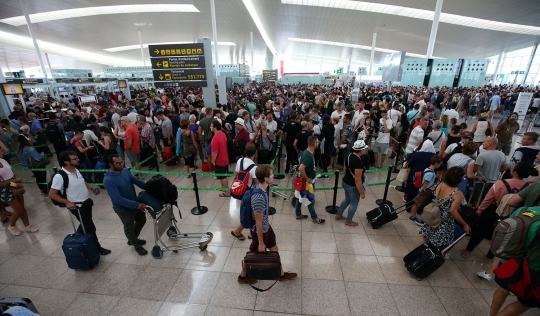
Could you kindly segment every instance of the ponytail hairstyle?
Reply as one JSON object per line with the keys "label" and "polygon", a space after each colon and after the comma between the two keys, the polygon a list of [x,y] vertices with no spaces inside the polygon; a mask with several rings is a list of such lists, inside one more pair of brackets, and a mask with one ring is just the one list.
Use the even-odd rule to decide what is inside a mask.
{"label": "ponytail hairstyle", "polygon": [[518,177],[522,179],[527,178],[530,176],[534,177],[539,175],[538,171],[529,163],[527,162],[520,162],[514,166],[513,169],[515,173],[517,173]]}

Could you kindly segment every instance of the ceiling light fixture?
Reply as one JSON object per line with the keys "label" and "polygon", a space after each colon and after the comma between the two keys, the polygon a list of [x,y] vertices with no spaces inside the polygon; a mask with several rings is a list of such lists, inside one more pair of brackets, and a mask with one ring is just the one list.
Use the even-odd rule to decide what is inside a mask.
{"label": "ceiling light fixture", "polygon": [[[354,48],[358,49],[371,50],[371,46],[360,45],[347,43],[336,42],[317,40],[297,38],[288,38],[289,41],[296,42],[316,44],[329,45],[333,46],[346,47]],[[389,49],[379,48],[375,47],[375,51],[391,54],[399,51]],[[407,52],[406,55],[412,57],[426,58],[426,55],[411,53]],[[440,58],[438,57],[432,57],[435,58]]]}
{"label": "ceiling light fixture", "polygon": [[[406,7],[368,2],[347,0],[281,0],[283,4],[311,6],[361,11],[401,16],[419,19],[432,21],[434,16],[434,11]],[[468,27],[484,29],[505,32],[533,35],[540,35],[540,27],[501,22],[464,16],[455,14],[441,13],[440,18],[440,22]]]}
{"label": "ceiling light fixture", "polygon": [[251,16],[253,21],[256,25],[267,46],[274,55],[277,55],[277,52],[269,38],[256,11],[253,5],[251,0],[243,0],[243,2]]}
{"label": "ceiling light fixture", "polygon": [[[120,5],[106,6],[90,7],[71,9],[52,11],[33,14],[30,14],[30,19],[32,23],[36,23],[59,20],[71,18],[101,15],[133,13],[154,13],[158,12],[162,13],[177,12],[188,12],[192,13],[196,12],[200,12],[194,5],[190,4],[144,4],[142,5]],[[26,25],[26,21],[24,15],[0,20],[0,22],[16,26]]]}
{"label": "ceiling light fixture", "polygon": [[[140,49],[140,44],[136,44],[134,45],[130,45],[117,47],[102,49],[109,52],[115,52],[131,50]],[[179,44],[190,44],[194,42],[162,42],[160,43],[153,43],[143,44],[143,48],[148,48],[148,45],[158,45]],[[218,42],[218,46],[235,46],[237,45],[233,42]],[[211,42],[211,45],[213,45],[213,42]]]}

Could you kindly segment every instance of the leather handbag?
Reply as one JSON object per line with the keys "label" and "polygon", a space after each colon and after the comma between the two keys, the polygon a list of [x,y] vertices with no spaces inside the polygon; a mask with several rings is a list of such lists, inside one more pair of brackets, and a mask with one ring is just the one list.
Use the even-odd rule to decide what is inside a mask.
{"label": "leather handbag", "polygon": [[49,164],[50,162],[49,156],[43,155],[44,158],[43,159],[39,161],[33,158],[30,153],[29,149],[27,146],[27,151],[29,156],[26,159],[29,161],[32,168],[43,168]]}
{"label": "leather handbag", "polygon": [[246,273],[246,277],[249,279],[262,280],[277,280],[271,286],[264,290],[251,285],[252,288],[260,292],[266,291],[272,288],[280,278],[282,269],[280,257],[278,251],[269,251],[267,252],[247,252],[243,262]]}

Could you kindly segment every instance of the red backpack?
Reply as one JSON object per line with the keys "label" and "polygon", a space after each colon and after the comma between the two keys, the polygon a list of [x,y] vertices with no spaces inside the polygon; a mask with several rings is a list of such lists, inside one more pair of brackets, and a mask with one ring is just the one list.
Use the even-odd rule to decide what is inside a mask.
{"label": "red backpack", "polygon": [[250,178],[250,170],[256,165],[254,164],[250,165],[245,171],[243,165],[245,157],[240,160],[240,169],[233,180],[231,186],[230,190],[230,194],[234,199],[242,200],[245,192],[247,191]]}

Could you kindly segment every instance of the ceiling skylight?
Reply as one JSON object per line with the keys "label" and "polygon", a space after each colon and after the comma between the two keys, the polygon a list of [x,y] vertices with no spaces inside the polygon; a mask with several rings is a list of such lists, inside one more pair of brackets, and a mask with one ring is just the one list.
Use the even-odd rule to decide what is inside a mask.
{"label": "ceiling skylight", "polygon": [[[358,49],[371,50],[371,46],[360,45],[347,43],[335,42],[319,40],[308,39],[298,38],[288,38],[289,41],[296,42],[327,45],[354,48]],[[394,50],[375,47],[375,51],[386,53],[394,53],[399,51]],[[412,57],[426,58],[426,55],[416,54],[407,52],[406,55]],[[438,57],[432,57],[435,58],[440,58]]]}
{"label": "ceiling skylight", "polygon": [[[399,6],[359,1],[345,0],[280,0],[284,4],[311,6],[323,7],[370,12],[385,14],[395,15],[413,18],[432,21],[434,15],[434,11]],[[451,24],[483,29],[505,32],[533,35],[540,35],[540,27],[501,22],[464,16],[454,14],[450,14],[441,12],[440,18],[440,22]]]}
{"label": "ceiling skylight", "polygon": [[[52,11],[33,14],[30,14],[30,19],[32,23],[37,23],[71,18],[101,15],[115,14],[132,13],[178,12],[200,12],[194,5],[190,4],[145,4],[141,5],[120,5],[106,6],[90,7]],[[26,25],[26,21],[24,15],[0,20],[0,22],[16,26]]]}
{"label": "ceiling skylight", "polygon": [[[115,52],[131,50],[140,49],[140,44],[136,44],[134,45],[130,45],[117,47],[102,49],[109,52]],[[148,45],[157,45],[178,44],[189,44],[194,42],[162,42],[160,43],[153,43],[143,44],[143,48],[148,48]],[[218,46],[235,46],[237,45],[233,42],[218,42]],[[213,41],[210,45],[214,45]]]}
{"label": "ceiling skylight", "polygon": [[256,25],[268,48],[274,55],[277,55],[277,51],[270,40],[254,7],[251,0],[243,0],[243,2],[251,16],[253,21]]}

